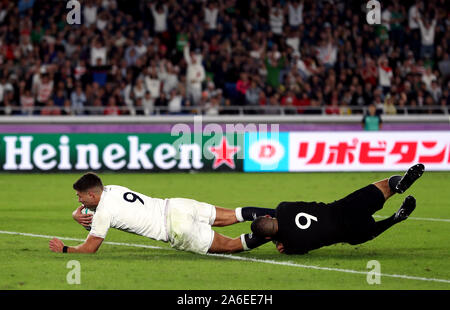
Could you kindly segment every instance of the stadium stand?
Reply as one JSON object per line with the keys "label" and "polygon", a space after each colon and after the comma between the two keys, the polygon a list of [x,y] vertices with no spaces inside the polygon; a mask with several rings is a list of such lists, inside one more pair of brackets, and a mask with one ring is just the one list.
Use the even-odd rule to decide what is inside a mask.
{"label": "stadium stand", "polygon": [[134,0],[80,0],[81,24],[69,24],[66,19],[70,9],[66,8],[67,1],[29,0],[10,1],[0,0],[0,115],[169,115],[188,114],[218,115],[227,114],[352,115],[365,113],[370,105],[375,105],[379,114],[389,115],[416,114],[449,114],[450,61],[449,57],[450,21],[445,0],[423,1],[383,1],[380,25],[369,25],[366,20],[366,1],[324,1],[219,0],[215,1],[187,0],[154,1]]}

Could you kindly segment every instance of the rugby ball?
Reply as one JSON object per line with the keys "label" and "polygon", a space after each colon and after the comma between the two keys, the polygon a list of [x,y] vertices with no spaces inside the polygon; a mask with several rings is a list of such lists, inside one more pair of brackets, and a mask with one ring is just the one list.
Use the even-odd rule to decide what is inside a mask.
{"label": "rugby ball", "polygon": [[84,214],[90,214],[94,215],[95,213],[95,211],[88,209],[90,208],[84,207],[85,208],[81,209],[81,213]]}
{"label": "rugby ball", "polygon": [[[89,209],[89,208],[83,207],[85,208],[81,209],[81,213],[84,214],[90,214],[94,215],[95,213],[95,211]],[[91,230],[91,226],[83,226],[86,230],[90,231]]]}

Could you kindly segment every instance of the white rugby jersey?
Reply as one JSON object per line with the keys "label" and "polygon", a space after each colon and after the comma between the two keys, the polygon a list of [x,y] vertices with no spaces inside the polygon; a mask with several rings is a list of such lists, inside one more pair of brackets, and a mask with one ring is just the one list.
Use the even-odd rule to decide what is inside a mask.
{"label": "white rugby jersey", "polygon": [[92,220],[91,229],[89,234],[98,237],[105,238],[110,227],[158,240],[167,241],[168,239],[166,229],[165,216],[166,199],[152,198],[124,187],[115,185],[104,186],[104,190]]}

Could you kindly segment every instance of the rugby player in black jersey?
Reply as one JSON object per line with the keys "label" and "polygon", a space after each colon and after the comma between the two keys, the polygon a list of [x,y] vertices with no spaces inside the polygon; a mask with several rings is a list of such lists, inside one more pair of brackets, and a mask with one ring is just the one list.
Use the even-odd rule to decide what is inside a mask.
{"label": "rugby player in black jersey", "polygon": [[[287,254],[304,254],[312,250],[336,243],[348,243],[353,245],[363,243],[376,237],[394,225],[406,219],[415,210],[416,202],[414,196],[407,196],[399,210],[390,217],[376,222],[372,216],[376,212],[382,208],[386,200],[396,193],[403,193],[424,173],[424,164],[415,164],[402,176],[396,175],[374,183],[355,191],[342,199],[329,203],[296,201],[298,202],[281,202],[276,209],[253,209],[256,213],[252,214],[254,220],[251,226],[252,231],[255,237],[264,237],[275,242],[279,252]],[[249,213],[244,220],[251,220]],[[245,208],[247,213],[252,209]]]}

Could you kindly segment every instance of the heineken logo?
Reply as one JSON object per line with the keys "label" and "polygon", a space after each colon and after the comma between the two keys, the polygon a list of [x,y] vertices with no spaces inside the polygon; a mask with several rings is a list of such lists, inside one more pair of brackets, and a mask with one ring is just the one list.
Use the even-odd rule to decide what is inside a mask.
{"label": "heineken logo", "polygon": [[116,134],[32,134],[28,135],[2,135],[0,159],[2,171],[28,171],[32,170],[49,171],[53,170],[64,171],[99,170],[126,170],[131,171],[154,170],[207,170],[224,169],[233,170],[241,166],[242,159],[236,156],[241,147],[236,144],[235,134],[228,141],[226,136],[206,137],[209,139],[201,139],[200,143],[194,138],[187,142],[179,141],[169,134],[142,134],[138,135]]}

